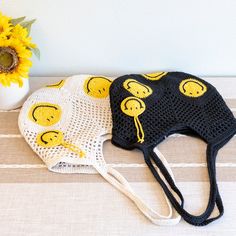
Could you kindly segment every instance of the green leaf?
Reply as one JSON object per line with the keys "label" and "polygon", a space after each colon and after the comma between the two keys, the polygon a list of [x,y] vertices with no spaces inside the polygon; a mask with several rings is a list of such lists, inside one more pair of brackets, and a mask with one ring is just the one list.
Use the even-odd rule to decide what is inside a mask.
{"label": "green leaf", "polygon": [[24,16],[22,17],[16,18],[11,20],[12,25],[14,25],[14,26],[20,23],[25,20],[26,17]]}
{"label": "green leaf", "polygon": [[32,24],[36,21],[36,19],[32,19],[34,20],[26,21],[19,24],[22,26],[22,27],[27,29],[28,33],[29,36],[30,33]]}
{"label": "green leaf", "polygon": [[39,61],[40,59],[40,50],[37,48],[32,48],[30,49],[37,58]]}

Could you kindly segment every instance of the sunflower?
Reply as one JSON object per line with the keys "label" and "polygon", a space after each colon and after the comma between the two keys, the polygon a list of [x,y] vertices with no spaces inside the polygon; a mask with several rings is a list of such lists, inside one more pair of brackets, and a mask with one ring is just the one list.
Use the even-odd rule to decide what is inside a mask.
{"label": "sunflower", "polygon": [[6,16],[4,16],[0,11],[0,37],[2,38],[6,37],[10,34],[10,30],[11,31],[13,26],[12,25],[10,22],[11,18],[10,18]]}
{"label": "sunflower", "polygon": [[19,24],[17,24],[12,30],[11,37],[16,38],[14,39],[19,39],[24,46],[28,48],[35,48],[37,47],[36,44],[35,44],[31,42],[32,38],[30,37],[28,37],[28,32],[26,28],[24,28]]}
{"label": "sunflower", "polygon": [[22,87],[23,83],[22,78],[28,78],[28,75],[29,69],[32,65],[32,62],[28,59],[32,56],[32,52],[24,46],[20,40],[14,38],[10,38],[8,39],[4,38],[0,40],[0,83],[4,86],[10,86],[11,82],[20,84],[18,85]]}

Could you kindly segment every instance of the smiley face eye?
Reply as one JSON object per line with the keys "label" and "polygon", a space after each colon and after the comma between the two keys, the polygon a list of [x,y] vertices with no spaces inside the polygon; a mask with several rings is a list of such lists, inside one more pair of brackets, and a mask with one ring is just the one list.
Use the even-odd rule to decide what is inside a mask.
{"label": "smiley face eye", "polygon": [[57,135],[54,135],[55,138],[57,138]]}
{"label": "smiley face eye", "polygon": [[52,141],[52,138],[49,139]]}
{"label": "smiley face eye", "polygon": [[144,94],[147,94],[145,93],[147,92],[143,91]]}
{"label": "smiley face eye", "polygon": [[104,91],[106,91],[104,87],[103,90]]}
{"label": "smiley face eye", "polygon": [[138,90],[136,93],[139,94]]}

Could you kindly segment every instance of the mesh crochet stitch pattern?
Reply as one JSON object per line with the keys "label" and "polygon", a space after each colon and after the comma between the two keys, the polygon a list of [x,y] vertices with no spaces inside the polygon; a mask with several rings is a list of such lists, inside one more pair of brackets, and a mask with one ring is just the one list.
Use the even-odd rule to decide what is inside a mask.
{"label": "mesh crochet stitch pattern", "polygon": [[[236,120],[221,96],[213,86],[207,82],[193,75],[181,72],[169,72],[157,80],[150,79],[145,75],[133,74],[120,77],[115,80],[110,89],[110,97],[113,123],[112,136],[112,143],[120,147],[127,149],[139,148],[143,151],[145,160],[150,169],[160,184],[177,211],[179,212],[188,223],[199,226],[206,225],[220,217],[224,211],[222,202],[219,193],[216,181],[215,159],[218,151],[221,147],[229,141],[236,132]],[[197,135],[208,143],[207,152],[207,162],[211,188],[209,202],[205,212],[198,216],[192,215],[183,209],[183,207],[170,192],[165,183],[161,180],[152,163],[151,160],[155,162],[162,171],[172,189],[178,192],[178,196],[183,200],[182,196],[178,189],[171,179],[158,157],[153,152],[153,148],[167,137],[174,133]],[[126,115],[121,106],[122,102],[128,97],[133,95],[124,86],[126,80],[136,80],[139,84],[143,84],[151,88],[153,92],[150,96],[142,98],[146,108],[138,117],[145,135],[145,139],[142,143],[138,142],[137,129],[133,117]],[[217,217],[209,218],[216,204],[220,212]],[[139,109],[138,105],[134,103],[125,109]]]}
{"label": "mesh crochet stitch pattern", "polygon": [[[155,224],[160,225],[172,225],[177,224],[180,220],[180,216],[172,208],[169,201],[166,199],[169,212],[166,216],[160,214],[151,208],[136,194],[127,181],[121,174],[106,164],[103,154],[103,142],[111,137],[112,121],[109,98],[109,87],[113,79],[101,76],[81,75],[70,77],[58,83],[40,89],[32,94],[23,105],[19,117],[19,127],[22,134],[30,146],[40,157],[46,164],[49,170],[62,173],[85,173],[89,174],[98,173],[102,175],[105,179],[128,197],[134,202],[143,214]],[[163,159],[168,169],[168,163]],[[169,170],[171,175],[173,175],[170,169]]]}
{"label": "mesh crochet stitch pattern", "polygon": [[[104,160],[101,156],[103,139],[99,139],[101,136],[111,132],[111,115],[109,101],[109,97],[101,99],[94,99],[86,94],[83,89],[84,81],[88,76],[74,76],[67,79],[63,82],[63,86],[50,86],[40,89],[32,94],[27,100],[21,110],[19,117],[19,128],[26,140],[32,148],[44,161],[50,170],[57,172],[68,173],[97,173],[93,166],[106,170],[106,165]],[[45,148],[38,145],[35,141],[38,133],[48,130],[47,127],[41,126],[29,119],[28,116],[31,107],[39,103],[46,103],[55,104],[60,107],[62,111],[61,118],[58,122],[50,127],[50,129],[63,131],[65,141],[79,147],[86,152],[86,158],[78,158],[77,154],[73,152],[61,145],[49,148]]]}

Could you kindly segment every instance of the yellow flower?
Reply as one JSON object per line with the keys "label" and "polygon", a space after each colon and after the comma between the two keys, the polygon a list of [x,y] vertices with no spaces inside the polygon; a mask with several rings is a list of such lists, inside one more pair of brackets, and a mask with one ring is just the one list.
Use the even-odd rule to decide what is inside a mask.
{"label": "yellow flower", "polygon": [[35,44],[31,42],[32,38],[30,37],[28,37],[28,32],[26,28],[24,28],[19,24],[17,24],[12,30],[11,38],[12,37],[16,39],[19,39],[24,46],[28,48],[35,48],[37,47],[36,44]]}
{"label": "yellow flower", "polygon": [[10,22],[11,18],[8,17],[4,15],[0,12],[0,37],[3,38],[9,35],[12,28],[12,24]]}
{"label": "yellow flower", "polygon": [[24,46],[20,40],[13,38],[9,38],[11,39],[4,39],[0,40],[0,83],[4,86],[10,86],[11,82],[20,84],[18,85],[22,87],[22,78],[28,78],[28,74],[29,70],[32,65],[32,63],[29,59],[32,55],[31,51]]}

